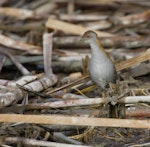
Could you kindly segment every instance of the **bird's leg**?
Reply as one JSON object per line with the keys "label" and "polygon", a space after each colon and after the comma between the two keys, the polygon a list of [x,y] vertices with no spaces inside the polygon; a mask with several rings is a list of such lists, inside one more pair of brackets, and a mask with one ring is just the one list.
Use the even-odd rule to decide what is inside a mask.
{"label": "bird's leg", "polygon": [[118,92],[117,93],[117,88],[118,90],[117,84],[109,83],[109,87],[106,94],[107,94],[106,97],[105,101],[106,99],[106,104],[104,105],[109,105],[109,117],[114,118],[118,118],[119,117],[118,110],[118,104],[114,102],[113,104],[114,98],[115,100]]}
{"label": "bird's leg", "polygon": [[109,83],[110,91],[114,93],[118,92],[117,91],[117,84]]}
{"label": "bird's leg", "polygon": [[105,87],[105,89],[102,89],[101,94],[101,98],[102,96],[103,101],[106,101],[106,103],[104,103],[103,108],[103,117],[110,117],[108,118],[113,117],[112,114],[112,105],[109,100],[109,102],[107,102],[107,98],[108,99],[110,100],[111,98],[111,96],[110,96],[108,91],[111,89]]}
{"label": "bird's leg", "polygon": [[106,97],[106,94],[103,90],[101,93],[103,101]]}

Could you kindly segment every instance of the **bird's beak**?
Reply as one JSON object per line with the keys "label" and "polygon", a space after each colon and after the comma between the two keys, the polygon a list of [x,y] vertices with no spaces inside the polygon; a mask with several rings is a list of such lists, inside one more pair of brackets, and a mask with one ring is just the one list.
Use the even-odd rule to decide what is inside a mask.
{"label": "bird's beak", "polygon": [[85,40],[82,36],[81,39],[78,41],[81,43],[85,42]]}

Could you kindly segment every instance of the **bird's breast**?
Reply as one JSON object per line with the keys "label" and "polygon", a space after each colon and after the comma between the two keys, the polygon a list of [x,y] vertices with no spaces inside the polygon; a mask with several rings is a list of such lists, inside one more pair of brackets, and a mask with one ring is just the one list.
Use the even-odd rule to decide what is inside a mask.
{"label": "bird's breast", "polygon": [[115,78],[116,71],[113,63],[109,56],[110,55],[107,55],[104,49],[99,45],[98,45],[97,41],[94,41],[90,43],[91,51],[91,56],[90,65],[90,69],[89,67],[90,71],[91,79],[99,86],[104,85],[104,83],[114,82]]}
{"label": "bird's breast", "polygon": [[98,85],[102,84],[104,82],[108,83],[110,82],[114,82],[115,76],[115,69],[113,64],[111,60],[106,60],[108,59],[101,61],[99,58],[99,60],[95,58],[92,58],[90,61],[90,73],[92,80],[96,83],[98,83]]}

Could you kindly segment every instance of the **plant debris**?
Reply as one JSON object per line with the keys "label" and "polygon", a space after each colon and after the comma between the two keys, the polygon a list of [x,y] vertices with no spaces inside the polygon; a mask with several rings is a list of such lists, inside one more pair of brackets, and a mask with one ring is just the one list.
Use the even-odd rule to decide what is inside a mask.
{"label": "plant debris", "polygon": [[[12,1],[4,0],[0,2],[0,28],[1,32],[0,37],[0,68],[1,72],[0,79],[0,144],[3,146],[57,146],[76,147],[101,146],[123,146],[127,147],[140,146],[150,146],[150,137],[149,133],[150,123],[150,77],[150,38],[149,40],[150,32],[149,28],[150,20],[150,2],[146,0],[141,1],[137,0],[109,0],[105,1],[91,0],[86,1],[80,0],[73,0],[53,1],[45,0],[39,1],[35,0],[29,1],[20,1],[14,0]],[[117,72],[117,80],[116,84],[110,84],[103,93],[99,89],[91,80],[89,73],[89,68],[88,63],[91,56],[90,49],[87,44],[80,41],[82,34],[88,30],[93,30],[98,34],[98,38],[103,46],[110,55],[115,64]]]}

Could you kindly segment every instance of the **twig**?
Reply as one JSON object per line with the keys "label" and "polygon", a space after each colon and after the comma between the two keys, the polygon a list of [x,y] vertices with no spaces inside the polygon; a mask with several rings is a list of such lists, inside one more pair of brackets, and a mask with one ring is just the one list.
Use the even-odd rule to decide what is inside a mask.
{"label": "twig", "polygon": [[8,53],[7,55],[15,65],[18,69],[23,75],[29,75],[30,73],[26,68],[15,59],[15,57]]}
{"label": "twig", "polygon": [[64,85],[51,91],[47,92],[47,94],[50,94],[56,92],[60,90],[68,87],[72,85],[76,84],[81,81],[90,77],[89,76],[88,74],[87,76],[85,76],[75,81]]}
{"label": "twig", "polygon": [[1,144],[4,142],[9,142],[18,143],[22,143],[22,144],[31,146],[32,145],[37,146],[52,147],[91,147],[89,146],[80,145],[76,145],[61,143],[57,143],[48,141],[44,141],[32,139],[17,137],[6,137],[8,138],[1,139]]}

